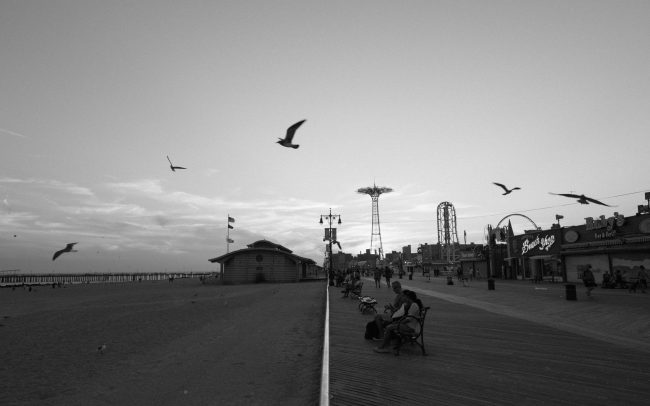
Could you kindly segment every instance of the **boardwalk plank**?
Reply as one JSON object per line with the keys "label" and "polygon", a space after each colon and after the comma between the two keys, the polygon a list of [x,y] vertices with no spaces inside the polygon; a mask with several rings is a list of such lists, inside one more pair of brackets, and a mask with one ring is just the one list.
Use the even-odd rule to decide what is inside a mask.
{"label": "boardwalk plank", "polygon": [[[646,405],[650,386],[650,354],[529,321],[481,310],[461,304],[420,295],[425,304],[432,307],[425,323],[425,344],[429,356],[422,356],[418,346],[404,346],[400,356],[373,353],[372,348],[379,343],[363,339],[365,325],[373,317],[359,313],[356,301],[340,297],[338,290],[330,289],[330,404],[335,405],[366,405],[370,404],[393,405],[571,405],[582,404],[611,406],[611,404]],[[392,291],[384,289],[367,290],[379,300],[379,308],[393,299]]]}

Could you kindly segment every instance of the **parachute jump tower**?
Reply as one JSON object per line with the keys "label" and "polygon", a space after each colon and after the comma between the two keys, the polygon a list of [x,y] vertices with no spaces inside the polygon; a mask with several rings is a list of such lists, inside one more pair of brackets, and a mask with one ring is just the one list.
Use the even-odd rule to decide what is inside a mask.
{"label": "parachute jump tower", "polygon": [[443,202],[438,205],[437,210],[438,242],[441,248],[441,258],[449,263],[457,261],[459,258],[459,254],[456,249],[459,242],[458,239],[456,221],[456,216],[454,206],[448,202]]}
{"label": "parachute jump tower", "polygon": [[380,260],[384,258],[380,226],[378,204],[379,196],[384,193],[388,193],[393,191],[393,188],[383,187],[377,187],[374,183],[372,187],[361,188],[356,191],[361,194],[366,194],[370,196],[372,201],[372,224],[370,248],[370,252],[373,253],[373,243],[376,235],[379,240],[379,244],[378,251]]}

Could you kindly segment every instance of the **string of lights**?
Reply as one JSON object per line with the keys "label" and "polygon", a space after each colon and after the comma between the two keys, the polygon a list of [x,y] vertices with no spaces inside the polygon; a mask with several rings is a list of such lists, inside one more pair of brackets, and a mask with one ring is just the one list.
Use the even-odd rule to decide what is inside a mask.
{"label": "string of lights", "polygon": [[[505,212],[464,216],[457,216],[458,220],[476,219],[483,218],[504,216],[513,212],[520,213],[524,213],[559,208],[569,206],[579,205],[581,203],[575,202],[567,203],[530,209],[518,210],[512,210]],[[436,223],[436,218],[423,220],[424,219],[389,221],[384,220],[383,223],[387,224],[402,223]],[[603,197],[598,199],[607,199],[649,192],[650,188],[644,190]]]}

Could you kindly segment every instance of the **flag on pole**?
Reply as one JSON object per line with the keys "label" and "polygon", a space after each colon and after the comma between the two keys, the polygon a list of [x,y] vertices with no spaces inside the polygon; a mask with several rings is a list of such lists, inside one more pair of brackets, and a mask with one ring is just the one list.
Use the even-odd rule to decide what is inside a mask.
{"label": "flag on pole", "polygon": [[227,243],[234,243],[234,240],[229,238],[227,238]]}
{"label": "flag on pole", "polygon": [[230,229],[234,229],[234,227],[232,225],[228,224],[228,228]]}
{"label": "flag on pole", "polygon": [[235,219],[229,216],[228,217],[228,222],[230,223],[234,223],[235,221]]}

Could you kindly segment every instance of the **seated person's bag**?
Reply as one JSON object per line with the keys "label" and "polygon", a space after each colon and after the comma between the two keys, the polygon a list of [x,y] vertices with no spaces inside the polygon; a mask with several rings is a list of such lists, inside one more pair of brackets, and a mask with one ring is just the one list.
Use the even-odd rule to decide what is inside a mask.
{"label": "seated person's bag", "polygon": [[365,331],[364,337],[366,340],[370,340],[374,338],[378,338],[379,336],[379,331],[377,325],[375,321],[371,321],[367,323]]}

